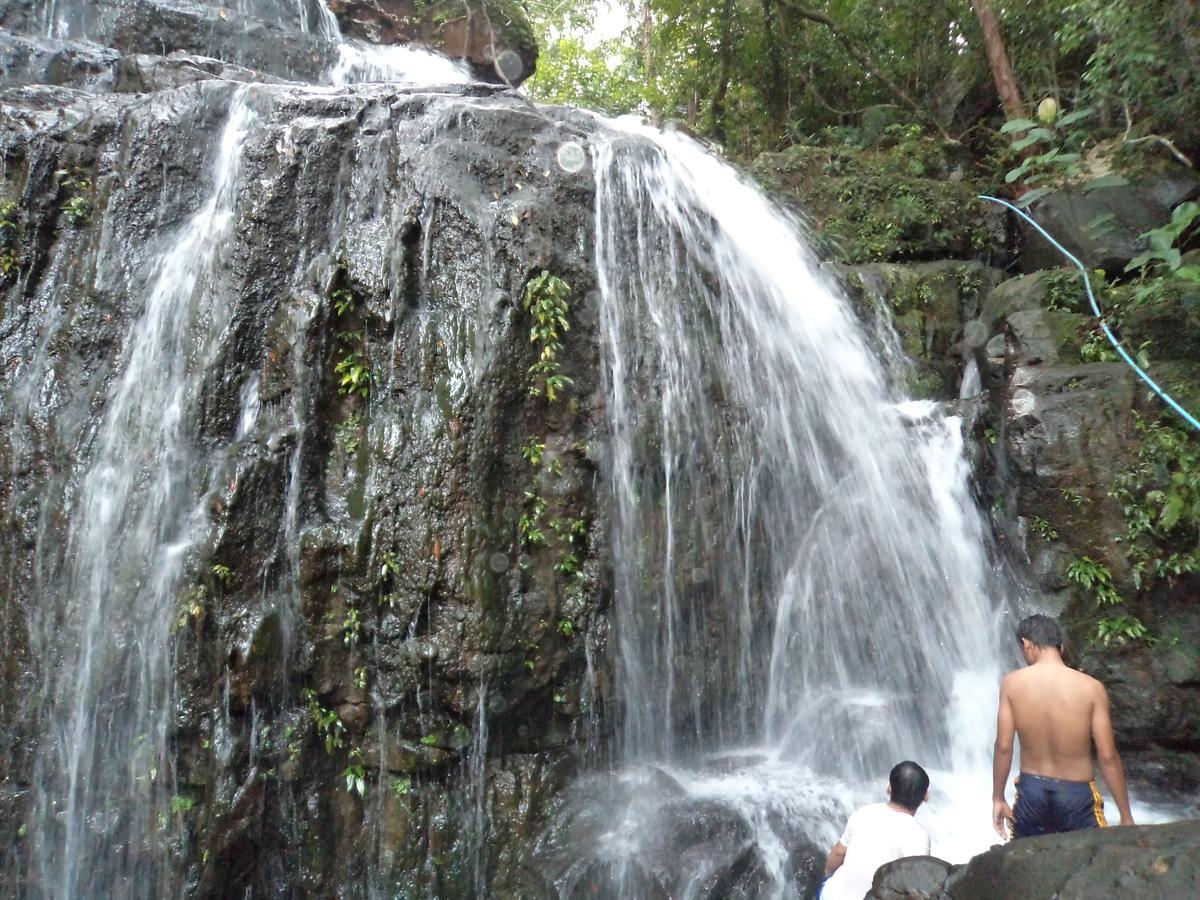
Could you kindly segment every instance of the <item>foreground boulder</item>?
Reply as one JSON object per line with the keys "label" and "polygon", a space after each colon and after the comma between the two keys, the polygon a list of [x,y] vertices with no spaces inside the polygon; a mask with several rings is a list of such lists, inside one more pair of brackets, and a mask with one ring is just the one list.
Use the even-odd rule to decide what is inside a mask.
{"label": "foreground boulder", "polygon": [[1117,828],[1025,839],[996,847],[958,867],[932,857],[914,857],[890,863],[878,871],[867,900],[1047,900],[1070,900],[1100,897],[1119,897],[1125,900],[1159,900],[1200,896],[1200,821],[1187,821],[1164,825]]}

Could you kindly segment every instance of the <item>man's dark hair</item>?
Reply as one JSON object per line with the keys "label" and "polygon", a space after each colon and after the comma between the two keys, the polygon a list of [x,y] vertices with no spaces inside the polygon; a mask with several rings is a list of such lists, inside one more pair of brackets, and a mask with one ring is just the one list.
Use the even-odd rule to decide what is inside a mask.
{"label": "man's dark hair", "polygon": [[891,770],[889,777],[891,792],[891,801],[914,813],[924,800],[930,783],[929,777],[923,768],[915,762],[907,760],[899,763]]}
{"label": "man's dark hair", "polygon": [[1061,628],[1056,620],[1043,614],[1036,614],[1023,619],[1019,624],[1017,630],[1017,639],[1026,639],[1039,648],[1053,647],[1061,652],[1063,644],[1063,634]]}

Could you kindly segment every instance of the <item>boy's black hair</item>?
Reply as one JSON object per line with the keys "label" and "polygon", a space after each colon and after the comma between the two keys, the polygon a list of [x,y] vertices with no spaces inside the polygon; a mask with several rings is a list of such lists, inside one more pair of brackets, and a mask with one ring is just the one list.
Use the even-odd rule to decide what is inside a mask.
{"label": "boy's black hair", "polygon": [[1063,635],[1061,627],[1055,619],[1042,614],[1036,614],[1025,618],[1019,624],[1017,630],[1017,639],[1026,639],[1039,648],[1045,648],[1052,647],[1062,651],[1063,643]]}
{"label": "boy's black hair", "polygon": [[891,789],[891,801],[914,813],[924,800],[930,784],[929,777],[923,768],[915,762],[907,760],[899,763],[890,771],[889,782]]}

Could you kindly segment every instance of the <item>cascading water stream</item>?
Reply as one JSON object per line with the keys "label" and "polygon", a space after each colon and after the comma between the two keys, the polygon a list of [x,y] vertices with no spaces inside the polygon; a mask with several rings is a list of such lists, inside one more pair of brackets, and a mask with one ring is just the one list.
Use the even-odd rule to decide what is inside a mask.
{"label": "cascading water stream", "polygon": [[[846,303],[798,236],[803,229],[725,165],[686,139],[628,124],[625,135],[595,145],[597,258],[612,440],[615,584],[625,760],[667,766],[695,797],[719,798],[739,811],[754,830],[770,896],[792,896],[783,874],[789,835],[829,840],[854,801],[876,798],[892,764],[909,757],[942,774],[969,764],[972,777],[985,779],[995,685],[1010,661],[999,624],[1009,593],[989,562],[980,517],[970,497],[957,420],[942,418],[930,404],[903,404]],[[626,861],[617,885],[622,896],[639,894],[631,870],[661,864],[645,856],[651,840],[638,830],[652,819],[638,775],[628,774],[642,788],[610,838]],[[988,844],[984,786],[968,824],[930,816],[936,850],[957,858]],[[736,775],[695,774],[713,754],[744,756]],[[949,786],[935,778],[935,796]]]}
{"label": "cascading water stream", "polygon": [[[599,878],[621,898],[709,891],[727,871],[753,872],[755,897],[797,897],[794,855],[807,845],[826,851],[854,806],[882,799],[888,771],[900,759],[916,759],[933,775],[931,801],[919,816],[932,833],[934,854],[959,862],[995,842],[989,818],[991,748],[998,678],[1018,661],[1004,620],[1015,603],[1014,588],[990,556],[981,516],[971,496],[960,421],[929,403],[905,400],[835,283],[802,242],[803,227],[718,159],[677,134],[621,121],[618,135],[592,142],[596,187],[596,261],[611,443],[608,455],[614,506],[613,556],[623,760],[609,826],[566,882]],[[712,814],[713,803],[737,823],[708,845],[681,823]]]}
{"label": "cascading water stream", "polygon": [[220,258],[233,233],[240,191],[241,152],[256,119],[243,88],[233,95],[226,123],[216,147],[211,186],[199,208],[167,243],[147,291],[144,308],[127,342],[127,358],[108,395],[71,520],[64,575],[56,593],[66,601],[58,629],[35,629],[35,635],[51,635],[52,644],[38,648],[41,658],[59,661],[45,667],[45,694],[52,748],[39,762],[36,855],[44,894],[54,897],[109,896],[163,896],[167,882],[169,829],[164,812],[174,791],[172,762],[167,747],[174,678],[169,630],[176,616],[176,589],[185,556],[207,519],[208,461],[193,432],[200,372],[212,363],[228,325],[228,293],[222,290]]}

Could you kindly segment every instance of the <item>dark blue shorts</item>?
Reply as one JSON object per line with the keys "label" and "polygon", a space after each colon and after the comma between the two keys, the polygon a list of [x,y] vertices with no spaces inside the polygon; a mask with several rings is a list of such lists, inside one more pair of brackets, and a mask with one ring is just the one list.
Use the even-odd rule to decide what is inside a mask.
{"label": "dark blue shorts", "polygon": [[1013,810],[1014,817],[1013,836],[1018,838],[1103,827],[1106,823],[1103,812],[1103,801],[1094,782],[1067,781],[1022,772],[1017,780],[1017,795]]}

